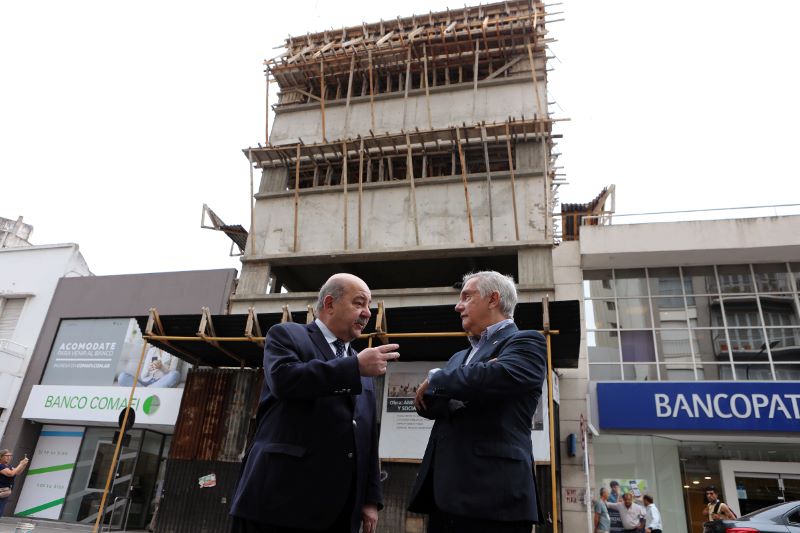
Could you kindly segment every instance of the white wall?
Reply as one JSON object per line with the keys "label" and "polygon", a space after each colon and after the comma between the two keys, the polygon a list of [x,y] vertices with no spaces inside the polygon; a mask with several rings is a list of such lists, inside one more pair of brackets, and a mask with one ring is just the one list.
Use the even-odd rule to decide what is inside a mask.
{"label": "white wall", "polygon": [[759,218],[613,225],[609,226],[585,226],[581,228],[580,243],[583,268],[588,269],[688,265],[759,263],[775,261],[800,260],[800,216],[780,216]]}
{"label": "white wall", "polygon": [[32,353],[37,341],[59,279],[65,277],[92,275],[76,244],[59,244],[0,249],[0,297],[6,298],[25,297],[26,301],[12,338],[4,340],[11,342],[0,343],[0,404],[3,408],[0,418],[0,437],[1,441]]}

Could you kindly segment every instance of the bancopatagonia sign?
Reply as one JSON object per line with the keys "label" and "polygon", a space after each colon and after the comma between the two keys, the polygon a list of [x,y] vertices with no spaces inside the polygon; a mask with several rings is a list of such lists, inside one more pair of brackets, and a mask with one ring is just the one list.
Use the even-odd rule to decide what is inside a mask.
{"label": "bancopatagonia sign", "polygon": [[800,432],[800,382],[772,382],[666,382],[632,383],[618,382],[597,384],[597,396],[600,426],[604,429],[758,431],[781,432]]}
{"label": "bancopatagonia sign", "polygon": [[[120,411],[127,407],[132,388],[119,386],[103,387],[84,387],[68,385],[35,385],[32,390],[23,413],[23,418],[46,421],[72,421],[90,424],[96,422],[117,424]],[[130,405],[135,412],[137,424],[173,426],[176,422],[183,391],[179,388],[151,388],[140,386],[136,390]]]}

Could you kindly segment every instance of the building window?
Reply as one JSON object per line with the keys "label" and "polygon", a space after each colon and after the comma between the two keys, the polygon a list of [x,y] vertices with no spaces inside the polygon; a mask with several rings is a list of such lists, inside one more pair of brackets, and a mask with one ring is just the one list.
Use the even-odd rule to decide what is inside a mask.
{"label": "building window", "polygon": [[588,271],[584,273],[584,288],[587,336],[594,340],[589,345],[590,377],[594,380],[785,380],[800,379],[800,263],[778,263],[759,265],[721,265]]}
{"label": "building window", "polygon": [[12,340],[25,303],[26,298],[0,298],[0,340]]}

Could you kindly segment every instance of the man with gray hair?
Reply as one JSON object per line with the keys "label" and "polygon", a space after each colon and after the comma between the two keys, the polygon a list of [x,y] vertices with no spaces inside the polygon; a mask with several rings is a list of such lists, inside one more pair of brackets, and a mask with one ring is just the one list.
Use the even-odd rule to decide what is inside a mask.
{"label": "man with gray hair", "polygon": [[428,533],[530,533],[532,524],[543,521],[533,468],[531,422],[540,398],[546,370],[544,337],[536,331],[519,331],[512,319],[517,296],[513,279],[492,270],[465,275],[459,301],[455,306],[472,347],[452,355],[445,368],[432,370],[417,390],[415,403],[418,414],[435,421],[411,498],[410,511],[430,514]]}

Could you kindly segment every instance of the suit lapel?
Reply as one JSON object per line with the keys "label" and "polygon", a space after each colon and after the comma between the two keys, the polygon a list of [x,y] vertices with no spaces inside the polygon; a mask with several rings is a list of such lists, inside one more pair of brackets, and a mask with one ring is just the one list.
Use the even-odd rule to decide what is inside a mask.
{"label": "suit lapel", "polygon": [[330,346],[318,326],[313,322],[306,326],[312,341],[323,358],[323,359],[328,360],[333,359],[334,355]]}
{"label": "suit lapel", "polygon": [[499,344],[508,337],[518,332],[518,327],[514,324],[509,324],[494,333],[473,357],[470,362],[470,364],[488,360],[496,351]]}

